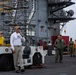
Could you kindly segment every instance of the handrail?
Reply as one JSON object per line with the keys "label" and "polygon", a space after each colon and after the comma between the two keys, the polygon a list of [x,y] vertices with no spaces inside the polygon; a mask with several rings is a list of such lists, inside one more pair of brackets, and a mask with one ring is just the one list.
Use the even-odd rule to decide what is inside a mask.
{"label": "handrail", "polygon": [[32,19],[35,12],[35,2],[36,4],[35,0],[33,0],[33,5],[31,6],[33,6],[30,14],[27,22],[25,23],[29,24],[31,22],[31,18]]}

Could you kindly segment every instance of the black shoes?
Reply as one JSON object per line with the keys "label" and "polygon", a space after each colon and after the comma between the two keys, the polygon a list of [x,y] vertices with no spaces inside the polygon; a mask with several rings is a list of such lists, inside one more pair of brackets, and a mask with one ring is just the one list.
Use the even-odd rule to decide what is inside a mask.
{"label": "black shoes", "polygon": [[55,63],[58,63],[58,61],[55,61]]}
{"label": "black shoes", "polygon": [[19,73],[21,72],[21,73],[25,71],[25,69],[20,69],[22,70],[17,70],[14,72]]}
{"label": "black shoes", "polygon": [[[62,63],[61,59],[59,62],[60,63]],[[55,63],[58,63],[58,61],[55,61]]]}
{"label": "black shoes", "polygon": [[25,70],[26,69],[21,69],[21,72],[24,72]]}
{"label": "black shoes", "polygon": [[17,70],[14,72],[19,73],[20,73],[20,70]]}
{"label": "black shoes", "polygon": [[62,61],[59,61],[59,63],[62,63]]}

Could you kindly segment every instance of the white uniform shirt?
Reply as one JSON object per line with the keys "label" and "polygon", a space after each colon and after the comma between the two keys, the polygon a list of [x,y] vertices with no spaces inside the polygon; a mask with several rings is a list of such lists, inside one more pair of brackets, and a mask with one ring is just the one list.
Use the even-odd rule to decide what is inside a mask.
{"label": "white uniform shirt", "polygon": [[22,45],[22,41],[25,42],[25,38],[20,35],[20,33],[13,32],[15,33],[11,34],[10,41],[11,47],[14,51],[14,46],[21,46]]}

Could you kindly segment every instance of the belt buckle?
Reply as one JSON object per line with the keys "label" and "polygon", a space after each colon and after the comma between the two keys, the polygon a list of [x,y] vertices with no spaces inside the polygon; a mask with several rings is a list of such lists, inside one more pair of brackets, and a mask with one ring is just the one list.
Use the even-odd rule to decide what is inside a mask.
{"label": "belt buckle", "polygon": [[14,47],[21,47],[18,45],[16,46]]}

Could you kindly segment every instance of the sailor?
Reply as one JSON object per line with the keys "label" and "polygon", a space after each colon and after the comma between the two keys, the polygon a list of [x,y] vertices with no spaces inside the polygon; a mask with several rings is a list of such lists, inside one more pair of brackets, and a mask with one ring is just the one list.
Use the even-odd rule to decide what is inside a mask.
{"label": "sailor", "polygon": [[69,48],[70,56],[73,57],[74,49],[74,41],[73,43],[72,38],[70,38],[69,44]]}
{"label": "sailor", "polygon": [[58,37],[55,42],[55,49],[56,47],[55,52],[56,50],[55,59],[56,64],[58,61],[59,58],[59,62],[62,63],[63,57],[63,52],[64,48],[66,45],[65,46],[65,42],[62,38],[62,35],[58,35]]}

